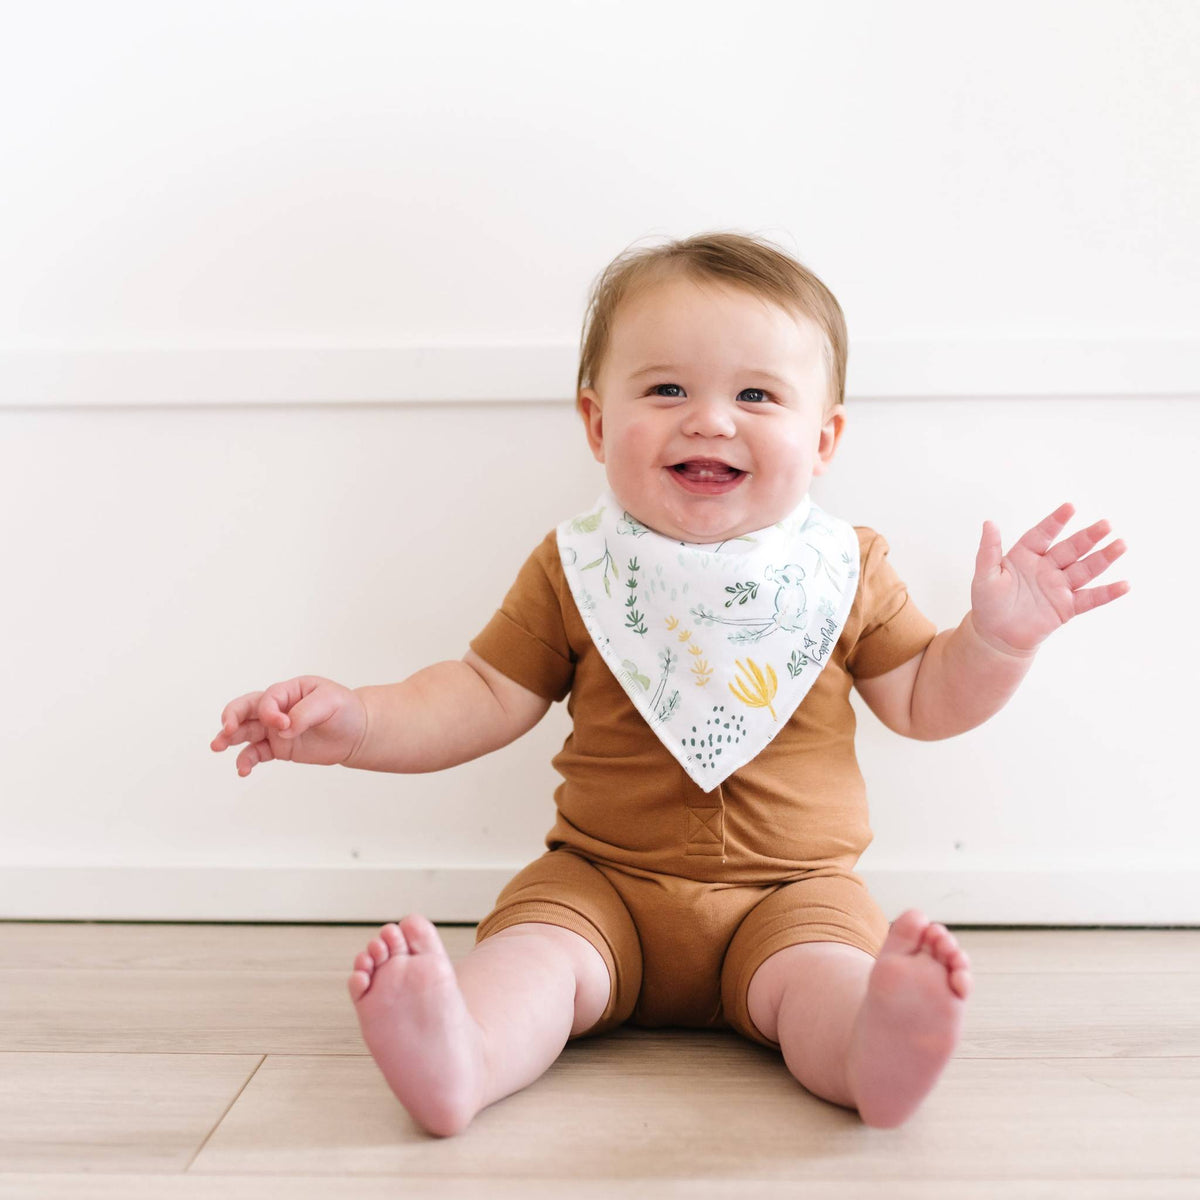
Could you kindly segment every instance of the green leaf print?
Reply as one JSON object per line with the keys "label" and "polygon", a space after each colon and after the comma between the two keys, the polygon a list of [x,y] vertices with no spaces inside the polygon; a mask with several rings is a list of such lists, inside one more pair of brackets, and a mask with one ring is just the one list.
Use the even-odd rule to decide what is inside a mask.
{"label": "green leaf print", "polygon": [[630,660],[622,660],[622,668],[629,674],[630,678],[634,681],[641,687],[643,691],[649,691],[651,684],[651,678],[641,674],[636,664]]}
{"label": "green leaf print", "polygon": [[749,599],[755,599],[757,595],[759,584],[753,581],[747,581],[743,583],[736,583],[732,586],[728,586],[723,589],[733,597],[724,603],[724,607],[729,608],[736,602],[740,605],[745,605]]}
{"label": "green leaf print", "polygon": [[606,594],[611,598],[611,589],[609,579],[610,571],[614,577],[619,578],[619,569],[609,550],[606,541],[604,554],[599,558],[581,568],[582,571],[587,571],[603,564],[603,582]]}
{"label": "green leaf print", "polygon": [[601,506],[597,513],[573,519],[571,523],[571,531],[579,533],[588,533],[596,531],[600,525],[605,506]]}
{"label": "green leaf print", "polygon": [[648,631],[643,623],[644,615],[637,610],[638,598],[637,592],[638,584],[637,572],[640,568],[637,557],[627,560],[627,569],[630,574],[625,586],[630,590],[625,602],[626,608],[630,610],[626,615],[626,627],[640,636],[644,636]]}

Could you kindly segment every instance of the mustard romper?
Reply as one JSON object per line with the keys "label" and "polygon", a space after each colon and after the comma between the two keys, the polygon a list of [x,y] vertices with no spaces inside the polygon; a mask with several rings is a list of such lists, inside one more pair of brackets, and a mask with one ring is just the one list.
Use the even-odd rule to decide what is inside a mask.
{"label": "mustard romper", "polygon": [[692,781],[635,708],[590,639],[564,575],[553,530],[531,554],[496,614],[469,646],[503,674],[544,698],[567,701],[574,728],[552,763],[564,779],[555,794],[557,819],[545,842],[549,851],[513,877],[477,931],[476,942],[518,923],[543,922],[573,930],[594,945],[608,966],[612,986],[607,1009],[587,1034],[599,1034],[622,1024],[732,1029],[772,1047],[749,1018],[746,995],[755,970],[775,952],[795,943],[841,941],[877,956],[890,924],[852,869],[871,840],[864,782],[854,752],[855,715],[849,699],[853,679],[883,675],[924,650],[938,629],[917,609],[887,559],[888,545],[879,533],[856,525],[862,562],[857,594],[836,647],[790,720],[761,753],[708,794]]}

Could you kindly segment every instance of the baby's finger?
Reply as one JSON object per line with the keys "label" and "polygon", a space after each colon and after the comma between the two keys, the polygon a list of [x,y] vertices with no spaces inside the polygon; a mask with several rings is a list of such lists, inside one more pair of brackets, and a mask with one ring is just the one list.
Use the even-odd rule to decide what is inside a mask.
{"label": "baby's finger", "polygon": [[1059,543],[1050,550],[1048,556],[1055,565],[1064,568],[1074,563],[1089,551],[1111,531],[1111,525],[1105,518]]}
{"label": "baby's finger", "polygon": [[221,718],[222,728],[228,727],[231,721],[239,723],[254,710],[262,694],[260,690],[243,695],[228,703],[222,711]]}
{"label": "baby's finger", "polygon": [[274,757],[268,741],[264,740],[250,745],[239,754],[236,764],[239,775],[244,777],[250,774],[254,766],[261,762],[272,761]]}
{"label": "baby's finger", "polygon": [[1018,544],[1039,555],[1045,554],[1075,512],[1075,506],[1069,502],[1065,502],[1035,526],[1023,535]]}
{"label": "baby's finger", "polygon": [[1120,581],[1115,583],[1095,588],[1078,590],[1073,592],[1075,615],[1079,615],[1094,608],[1111,602],[1129,592],[1131,586],[1128,581]]}
{"label": "baby's finger", "polygon": [[263,693],[258,704],[256,715],[267,729],[279,731],[289,728],[291,722],[287,714],[292,702],[286,684],[274,684]]}
{"label": "baby's finger", "polygon": [[1064,571],[1064,578],[1072,589],[1076,589],[1104,572],[1120,557],[1126,552],[1127,546],[1120,538],[1075,563]]}
{"label": "baby's finger", "polygon": [[210,748],[216,751],[223,751],[234,743],[234,739],[238,726],[235,719],[230,718],[223,723],[221,729],[210,743]]}
{"label": "baby's finger", "polygon": [[260,720],[250,720],[243,724],[223,728],[211,744],[214,750],[223,750],[235,745],[247,742],[254,743],[267,738],[267,730]]}
{"label": "baby's finger", "polygon": [[289,710],[290,727],[281,731],[281,736],[289,739],[299,736],[307,730],[327,720],[333,715],[336,705],[335,699],[330,689],[319,689],[309,693]]}

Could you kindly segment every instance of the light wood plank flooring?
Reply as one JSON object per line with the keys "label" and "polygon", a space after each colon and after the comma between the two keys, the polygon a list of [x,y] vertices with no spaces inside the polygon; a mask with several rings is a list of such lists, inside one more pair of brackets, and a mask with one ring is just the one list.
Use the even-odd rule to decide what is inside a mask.
{"label": "light wood plank flooring", "polygon": [[[958,930],[975,968],[976,988],[959,1052],[924,1108],[898,1131],[869,1130],[853,1114],[808,1095],[787,1073],[778,1055],[731,1033],[625,1030],[573,1044],[533,1087],[488,1109],[458,1139],[431,1139],[414,1127],[366,1055],[344,984],[352,960],[377,927],[0,923],[0,1200],[12,1198],[285,1197],[551,1198],[666,1197],[693,1200],[745,1200],[785,1194],[821,1200],[971,1200],[975,1198],[1200,1198],[1200,930]],[[471,928],[442,928],[452,958],[470,950]]]}

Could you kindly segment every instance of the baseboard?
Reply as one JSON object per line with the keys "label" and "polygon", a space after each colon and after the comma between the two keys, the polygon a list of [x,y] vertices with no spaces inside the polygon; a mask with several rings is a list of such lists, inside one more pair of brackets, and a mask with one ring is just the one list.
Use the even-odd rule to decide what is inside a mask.
{"label": "baseboard", "polygon": [[498,893],[518,869],[461,867],[437,868],[389,867],[226,867],[192,865],[176,867],[110,866],[0,867],[0,919],[306,922],[377,922],[396,919],[416,910],[439,922],[477,923],[491,908]]}
{"label": "baseboard", "polygon": [[[498,893],[520,867],[507,867],[152,867],[130,866],[41,866],[0,868],[0,920],[212,921],[376,923],[419,911],[438,922],[475,924],[490,910]],[[931,918],[953,925],[1200,925],[1200,871],[1131,869],[991,870],[863,869],[862,876],[889,919],[911,906],[924,910]]]}
{"label": "baseboard", "polygon": [[987,869],[966,870],[892,869],[862,870],[861,874],[889,919],[906,909],[915,906],[942,923],[959,925],[1134,926],[1200,926],[1200,869],[1123,869],[1115,866],[1095,868]]}

